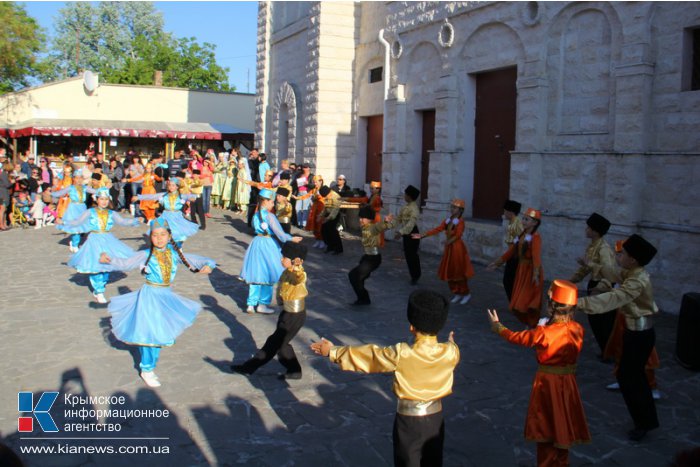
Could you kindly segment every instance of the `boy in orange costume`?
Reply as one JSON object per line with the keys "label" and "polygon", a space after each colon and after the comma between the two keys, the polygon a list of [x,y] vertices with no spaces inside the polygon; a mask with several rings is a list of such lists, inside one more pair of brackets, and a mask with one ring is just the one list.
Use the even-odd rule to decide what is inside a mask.
{"label": "boy in orange costume", "polygon": [[575,377],[576,363],[582,347],[584,330],[572,317],[577,303],[577,288],[573,283],[563,280],[555,280],[550,289],[550,299],[548,308],[551,316],[546,325],[519,332],[510,331],[500,323],[496,310],[488,310],[492,330],[509,342],[527,347],[535,347],[539,365],[533,384],[525,427],[525,440],[537,442],[537,466],[568,466],[568,450],[573,444],[588,443],[591,439]]}

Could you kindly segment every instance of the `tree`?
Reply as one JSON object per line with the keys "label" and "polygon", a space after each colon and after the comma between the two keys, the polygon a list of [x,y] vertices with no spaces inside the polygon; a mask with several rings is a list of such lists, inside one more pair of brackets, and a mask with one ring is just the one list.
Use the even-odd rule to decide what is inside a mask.
{"label": "tree", "polygon": [[198,89],[231,90],[227,80],[228,69],[217,66],[214,53],[216,46],[206,43],[200,46],[194,38],[177,39],[164,31],[162,15],[154,7],[152,3],[142,2],[101,2],[96,6],[86,2],[75,2],[61,10],[56,26],[56,37],[54,41],[54,51],[51,56],[56,72],[63,76],[73,76],[85,69],[99,72],[101,81],[110,83],[133,84],[153,84],[155,70],[163,71],[163,85]]}
{"label": "tree", "polygon": [[34,18],[29,17],[24,7],[13,2],[0,2],[0,23],[4,29],[0,35],[0,93],[9,92],[27,86],[29,78],[41,75],[41,66],[36,57],[38,53],[42,51],[45,41],[45,37],[43,31]]}

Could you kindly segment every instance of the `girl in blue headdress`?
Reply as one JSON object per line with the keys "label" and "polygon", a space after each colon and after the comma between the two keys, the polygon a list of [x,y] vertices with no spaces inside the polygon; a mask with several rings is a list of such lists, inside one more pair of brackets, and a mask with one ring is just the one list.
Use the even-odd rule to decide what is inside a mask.
{"label": "girl in blue headdress", "polygon": [[303,237],[293,236],[284,232],[275,215],[270,212],[274,206],[275,192],[264,187],[258,194],[258,211],[253,215],[252,224],[256,234],[248,248],[245,255],[240,275],[240,279],[246,282],[249,286],[246,313],[254,313],[271,314],[275,312],[266,306],[271,303],[274,284],[278,282],[284,269],[281,263],[281,249],[279,245],[272,237],[273,234],[282,243],[289,241],[300,242]]}
{"label": "girl in blue headdress", "polygon": [[73,175],[73,184],[62,189],[51,193],[52,197],[58,199],[68,194],[68,203],[62,217],[63,225],[56,225],[56,228],[72,235],[71,236],[69,247],[70,252],[74,253],[78,251],[80,240],[80,233],[76,233],[66,226],[66,223],[78,219],[87,209],[86,202],[86,193],[94,194],[96,190],[83,185],[82,171],[78,170]]}
{"label": "girl in blue headdress", "polygon": [[142,250],[126,259],[112,257],[107,253],[102,253],[100,263],[111,270],[127,271],[139,267],[147,282],[137,291],[122,295],[113,298],[108,308],[111,315],[112,331],[116,338],[125,343],[139,346],[141,376],[148,386],[157,387],[161,385],[154,371],[158,360],[161,347],[172,345],[183,330],[191,325],[202,307],[199,303],[175,294],[170,287],[175,278],[179,262],[195,273],[209,274],[217,265],[212,259],[183,253],[174,241],[167,222],[162,216],[150,222],[150,232],[151,246],[149,250]]}
{"label": "girl in blue headdress", "polygon": [[111,257],[127,258],[135,254],[133,250],[109,232],[115,224],[125,226],[136,226],[141,223],[139,219],[126,219],[108,208],[111,199],[108,187],[98,188],[93,196],[98,207],[88,209],[74,221],[62,219],[58,221],[65,231],[77,234],[91,232],[87,240],[77,253],[73,254],[68,262],[68,266],[75,268],[78,273],[89,274],[90,281],[93,289],[93,295],[99,303],[107,303],[104,293],[109,277],[109,270],[99,262],[101,252],[107,252]]}
{"label": "girl in blue headdress", "polygon": [[147,194],[138,195],[136,198],[142,200],[158,201],[163,207],[163,211],[160,217],[167,221],[173,239],[180,249],[184,241],[191,236],[197,233],[199,229],[199,225],[189,221],[182,215],[182,210],[186,202],[195,200],[198,196],[194,195],[180,194],[178,191],[179,179],[175,178],[170,178],[167,183],[167,193]]}

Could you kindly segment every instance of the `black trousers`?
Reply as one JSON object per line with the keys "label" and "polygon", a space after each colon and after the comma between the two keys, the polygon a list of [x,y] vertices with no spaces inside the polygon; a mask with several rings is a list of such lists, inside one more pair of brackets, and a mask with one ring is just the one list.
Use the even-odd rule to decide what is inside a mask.
{"label": "black trousers", "polygon": [[195,216],[197,215],[199,218],[199,224],[201,229],[204,230],[206,229],[206,218],[204,213],[203,200],[200,194],[194,201],[190,201],[190,213],[191,221],[196,223],[197,221]]}
{"label": "black trousers", "polygon": [[509,302],[510,302],[512,295],[518,263],[518,257],[514,254],[505,264],[504,272],[503,277],[503,286],[507,295]]}
{"label": "black trousers", "polygon": [[444,438],[444,420],[442,411],[435,414],[424,416],[411,416],[396,414],[393,431],[394,465],[404,467],[442,467]]}
{"label": "black trousers", "polygon": [[291,224],[289,223],[280,223],[280,225],[283,231],[286,233],[290,234],[291,232]]}
{"label": "black trousers", "polygon": [[375,270],[381,265],[381,254],[373,255],[365,255],[362,256],[358,265],[348,273],[348,277],[359,302],[370,303],[370,299],[368,291],[364,288],[364,282],[371,274]]}
{"label": "black trousers", "polygon": [[409,235],[403,235],[403,249],[410,276],[413,281],[417,281],[421,276],[421,270],[420,259],[418,253],[420,244],[420,240],[411,238],[411,234],[419,232],[416,226]]}
{"label": "black trousers", "polygon": [[629,412],[633,420],[636,429],[647,430],[656,429],[659,425],[655,404],[645,371],[645,365],[655,344],[655,331],[654,328],[643,331],[632,331],[625,329],[623,336],[623,348],[617,376],[618,383]]}
{"label": "black trousers", "polygon": [[336,218],[331,220],[325,220],[322,225],[321,232],[323,240],[327,245],[327,251],[332,252],[343,252],[342,239],[341,241],[340,235],[337,229],[338,217],[337,215]]}
{"label": "black trousers", "polygon": [[280,314],[275,331],[269,336],[261,349],[256,352],[254,356],[243,364],[244,371],[251,373],[270,361],[276,354],[279,361],[286,369],[287,373],[301,373],[302,370],[290,342],[298,333],[302,327],[306,319],[306,310],[296,313],[291,313],[284,311]]}
{"label": "black trousers", "polygon": [[[613,310],[608,312],[599,314],[588,314],[588,320],[595,339],[601,351],[601,354],[604,353],[607,343],[613,330],[616,318],[617,310]],[[599,281],[589,280],[587,288],[588,295],[590,295],[591,291],[597,285]]]}

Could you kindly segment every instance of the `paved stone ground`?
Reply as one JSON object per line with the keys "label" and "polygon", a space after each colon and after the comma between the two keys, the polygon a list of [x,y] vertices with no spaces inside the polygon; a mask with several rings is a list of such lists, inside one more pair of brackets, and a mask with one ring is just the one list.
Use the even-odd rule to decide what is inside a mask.
{"label": "paved stone ground", "polygon": [[[345,255],[332,257],[313,249],[306,261],[310,293],[307,324],[293,343],[302,362],[305,377],[288,383],[275,378],[282,368],[275,360],[249,378],[229,373],[229,362],[247,358],[275,328],[276,316],[242,314],[247,288],[236,279],[250,235],[239,217],[216,210],[207,229],[186,243],[186,251],[214,257],[221,266],[210,276],[178,274],[176,292],[204,303],[203,312],[172,348],[163,349],[157,371],[164,386],[155,390],[146,387],[137,375],[138,352],[112,338],[106,305],[94,304],[84,276],[76,275],[65,264],[69,256],[65,237],[53,228],[0,233],[0,255],[5,272],[0,288],[0,349],[5,357],[0,364],[0,437],[16,450],[29,446],[150,446],[170,454],[113,455],[92,453],[23,455],[29,466],[200,465],[305,466],[309,465],[380,466],[392,464],[391,432],[395,406],[390,375],[364,375],[342,372],[308,350],[308,344],[322,336],[343,345],[373,342],[387,345],[410,338],[405,317],[405,301],[411,290],[398,242],[390,242],[383,254],[383,264],[367,284],[374,304],[360,312],[347,306],[354,298],[346,276],[361,254],[358,240],[345,237]],[[445,400],[446,427],[445,466],[534,466],[535,445],[523,440],[523,425],[536,363],[533,351],[509,345],[490,332],[485,311],[488,306],[505,310],[506,302],[499,275],[476,265],[477,276],[471,281],[473,299],[468,306],[452,307],[446,330],[454,330],[463,355],[455,377],[454,394]],[[572,466],[667,466],[676,451],[700,446],[700,374],[685,370],[673,359],[677,318],[665,312],[657,321],[658,349],[663,364],[657,375],[664,398],[656,404],[662,426],[641,443],[627,442],[626,433],[632,424],[620,395],[603,389],[612,379],[611,366],[599,362],[589,332],[579,362],[578,381],[594,442],[571,449]],[[37,429],[25,440],[17,430],[17,391],[43,392],[56,390],[61,393],[51,412],[60,427],[81,420],[64,418],[64,395],[124,396],[127,402],[118,409],[169,409],[170,418],[111,418],[100,422],[122,424],[121,432],[42,433]],[[107,297],[137,289],[144,281],[138,272],[114,275],[107,288]],[[435,278],[439,257],[423,254],[424,286],[449,294],[446,285]],[[133,248],[143,248],[145,227],[115,230]],[[65,437],[162,437],[168,440],[55,440]],[[519,329],[517,322],[505,312],[500,315],[506,325]]]}

